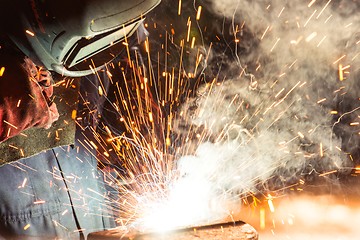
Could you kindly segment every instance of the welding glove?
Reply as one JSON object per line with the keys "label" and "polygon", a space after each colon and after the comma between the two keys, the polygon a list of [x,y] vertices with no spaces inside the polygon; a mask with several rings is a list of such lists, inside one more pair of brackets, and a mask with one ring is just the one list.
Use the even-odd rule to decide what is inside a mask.
{"label": "welding glove", "polygon": [[47,129],[51,127],[52,123],[59,119],[59,114],[56,105],[51,99],[51,98],[53,94],[53,80],[50,72],[44,68],[36,66],[31,59],[27,58],[25,58],[25,68],[28,72],[29,76],[31,76],[31,79],[36,83],[38,83],[38,85],[42,91],[42,94],[45,99],[47,103],[49,114],[49,119],[45,125],[40,125],[43,127]]}
{"label": "welding glove", "polygon": [[37,127],[49,128],[53,122],[57,120],[59,116],[56,105],[50,101],[53,91],[51,74],[44,69],[37,68],[33,62],[28,58],[20,57],[2,50],[0,53],[0,142],[17,135],[28,128]]}

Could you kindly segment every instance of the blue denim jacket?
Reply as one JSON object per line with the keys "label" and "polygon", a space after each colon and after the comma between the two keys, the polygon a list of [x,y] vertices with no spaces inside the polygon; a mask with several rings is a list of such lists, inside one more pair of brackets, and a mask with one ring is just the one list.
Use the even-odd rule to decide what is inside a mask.
{"label": "blue denim jacket", "polygon": [[[81,125],[76,128],[76,144],[61,146],[44,151],[36,155],[7,164],[0,167],[0,178],[4,181],[0,186],[0,238],[15,239],[81,239],[91,232],[102,230],[115,226],[113,212],[110,205],[111,201],[108,197],[106,188],[103,179],[103,174],[98,170],[95,150],[85,144],[85,139],[92,136],[89,126],[96,126],[96,119],[88,116],[98,116],[97,112],[101,108],[103,100],[97,93],[100,80],[94,75],[82,79],[80,94],[83,98],[79,101],[78,117],[82,116]],[[103,84],[106,77],[103,73]]]}

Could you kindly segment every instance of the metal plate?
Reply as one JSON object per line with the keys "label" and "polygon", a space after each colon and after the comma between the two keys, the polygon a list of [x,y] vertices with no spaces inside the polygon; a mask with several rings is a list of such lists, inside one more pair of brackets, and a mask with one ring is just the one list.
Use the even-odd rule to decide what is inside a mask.
{"label": "metal plate", "polygon": [[223,240],[258,240],[258,233],[252,226],[241,221],[236,222],[231,222],[197,227],[178,230],[162,233],[148,233],[144,234],[134,233],[129,233],[125,234],[121,229],[116,229],[105,231],[92,233],[88,235],[88,240],[109,240],[113,239],[130,240],[194,240],[204,239]]}

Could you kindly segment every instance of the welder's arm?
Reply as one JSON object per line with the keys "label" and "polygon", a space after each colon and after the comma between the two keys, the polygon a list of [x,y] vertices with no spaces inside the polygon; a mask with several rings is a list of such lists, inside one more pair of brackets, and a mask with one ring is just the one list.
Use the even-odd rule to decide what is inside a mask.
{"label": "welder's arm", "polygon": [[[46,128],[50,127],[52,123],[58,119],[58,112],[55,104],[51,104],[49,100],[52,94],[52,86],[47,84],[49,79],[47,75],[42,73],[36,78],[28,77],[28,73],[26,69],[16,68],[19,64],[16,60],[11,58],[11,56],[6,56],[2,55],[0,61],[0,142],[17,135],[21,133],[22,131],[32,127],[42,127]],[[24,64],[32,64],[32,62],[26,59]],[[24,72],[20,73],[18,72],[24,69]]]}

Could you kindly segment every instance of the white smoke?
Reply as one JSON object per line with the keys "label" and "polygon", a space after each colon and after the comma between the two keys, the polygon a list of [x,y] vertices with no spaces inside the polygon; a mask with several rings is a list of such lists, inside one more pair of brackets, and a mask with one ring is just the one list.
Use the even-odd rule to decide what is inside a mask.
{"label": "white smoke", "polygon": [[[189,122],[192,130],[197,129],[201,132],[195,152],[179,159],[178,167],[181,177],[178,184],[189,183],[189,188],[207,189],[207,194],[212,201],[219,201],[214,206],[223,206],[224,196],[231,199],[244,197],[255,192],[270,179],[276,177],[272,190],[296,183],[305,175],[314,172],[323,173],[348,167],[349,157],[342,150],[342,139],[334,133],[335,122],[334,117],[340,118],[341,114],[335,114],[337,104],[345,96],[349,97],[355,114],[359,104],[357,100],[359,85],[356,79],[359,71],[359,44],[360,15],[356,14],[359,3],[355,1],[313,1],[287,0],[263,1],[241,0],[214,0],[210,2],[214,13],[234,21],[234,28],[244,26],[253,34],[254,41],[259,41],[259,45],[248,54],[238,58],[242,66],[256,62],[257,69],[247,69],[247,75],[240,74],[243,70],[237,61],[233,63],[239,70],[239,76],[219,83],[208,84],[199,89],[198,96],[184,104],[181,111],[181,118]],[[218,217],[223,217],[224,211],[215,208],[208,211],[215,211]],[[193,145],[195,141],[187,140],[184,145]],[[250,40],[242,39],[240,33],[236,36],[241,42]],[[339,68],[345,79],[340,81]],[[196,110],[188,110],[195,105]]]}

